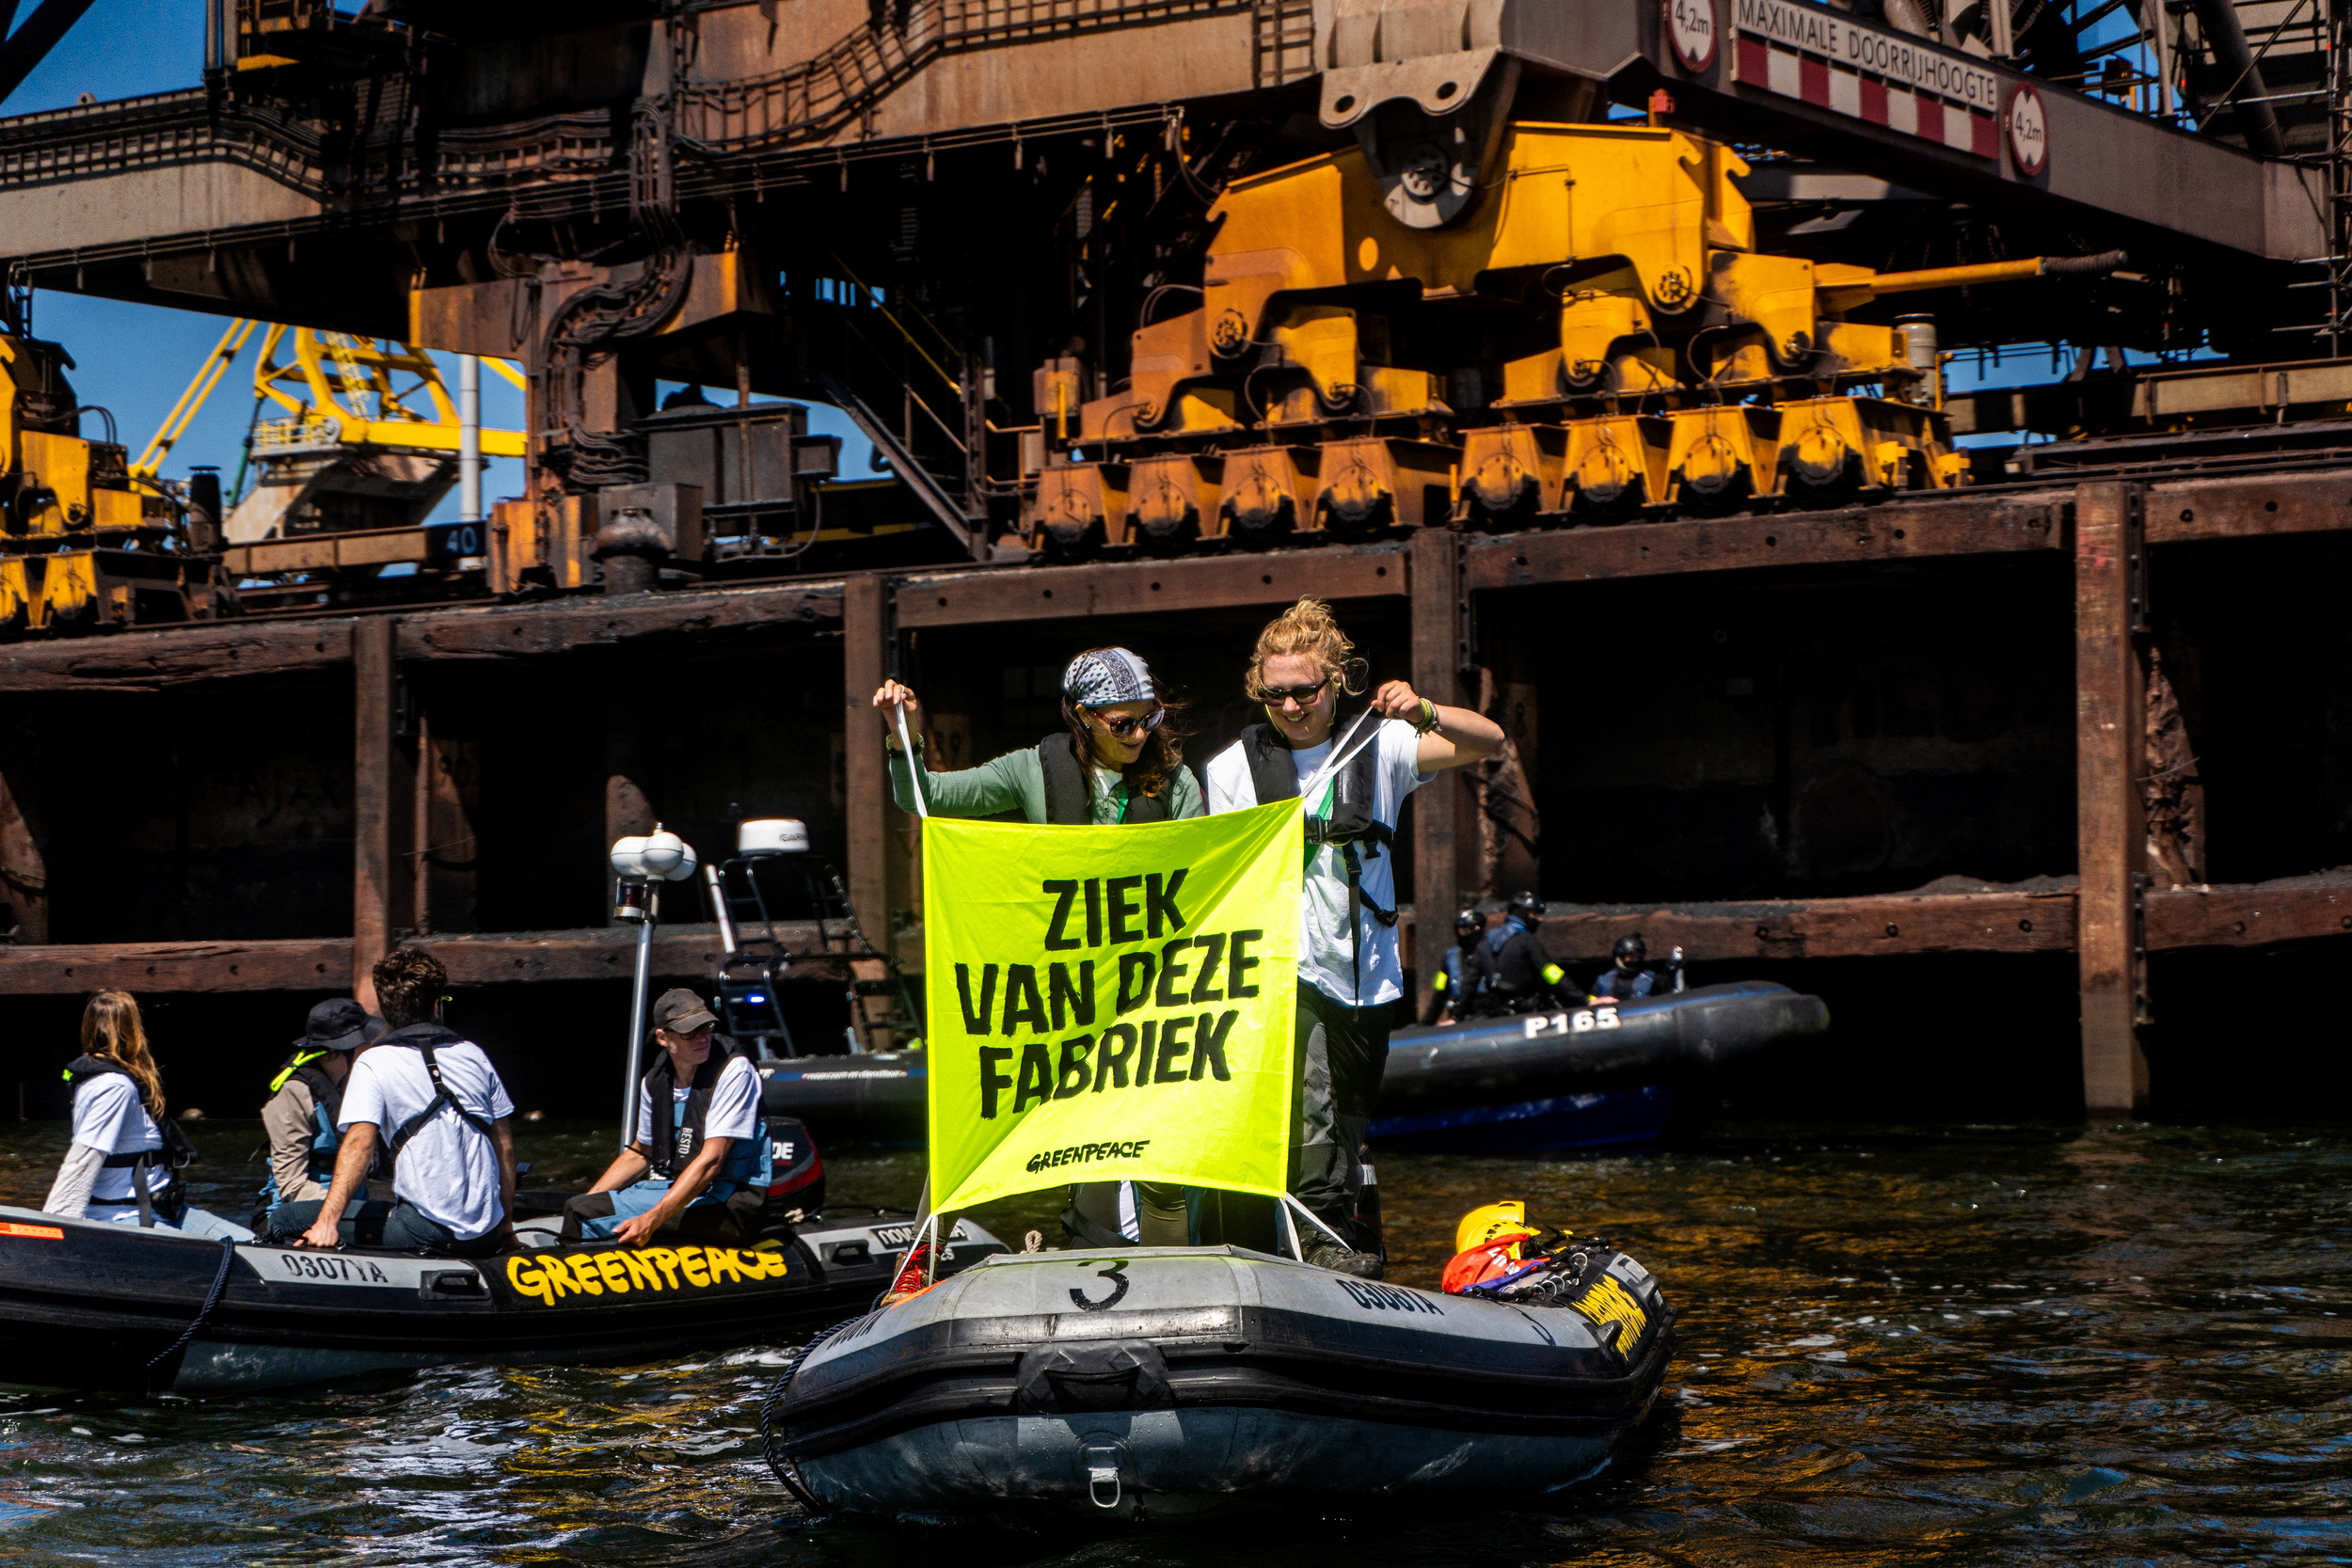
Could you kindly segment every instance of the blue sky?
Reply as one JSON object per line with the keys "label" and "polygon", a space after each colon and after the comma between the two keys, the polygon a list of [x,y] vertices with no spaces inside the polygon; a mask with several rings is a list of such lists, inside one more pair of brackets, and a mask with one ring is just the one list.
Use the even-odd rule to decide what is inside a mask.
{"label": "blue sky", "polygon": [[[77,363],[71,378],[83,404],[108,408],[134,456],[145,446],[220,339],[228,318],[44,291],[35,295],[35,333],[62,343]],[[202,64],[202,0],[98,0],[0,109],[4,116],[72,105],[84,92],[103,101],[199,86]],[[235,474],[254,401],[251,374],[261,334],[257,334],[164,466],[167,477],[181,478],[196,464],[218,465],[226,482]],[[484,421],[492,428],[519,429],[523,420],[523,395],[508,382],[485,369],[482,378]],[[845,478],[866,478],[869,449],[835,409],[811,408],[812,429],[845,436],[842,469]],[[494,458],[485,476],[485,497],[493,500],[521,492],[521,462]],[[435,520],[454,520],[458,502],[453,490]],[[438,356],[453,392],[456,377],[453,356]],[[33,8],[24,0],[18,19]],[[94,421],[85,433],[101,435]]]}

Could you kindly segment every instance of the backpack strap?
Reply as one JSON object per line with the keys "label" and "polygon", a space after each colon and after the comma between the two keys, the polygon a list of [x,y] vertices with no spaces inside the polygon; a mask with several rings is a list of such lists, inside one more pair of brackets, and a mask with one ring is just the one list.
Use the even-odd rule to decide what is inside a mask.
{"label": "backpack strap", "polygon": [[389,1142],[389,1151],[395,1159],[406,1142],[443,1108],[454,1111],[461,1120],[486,1137],[494,1137],[491,1126],[486,1119],[464,1107],[450,1092],[439,1071],[434,1047],[424,1041],[396,1041],[388,1039],[378,1044],[395,1044],[419,1051],[436,1091],[435,1097],[424,1108],[409,1118],[392,1134]]}

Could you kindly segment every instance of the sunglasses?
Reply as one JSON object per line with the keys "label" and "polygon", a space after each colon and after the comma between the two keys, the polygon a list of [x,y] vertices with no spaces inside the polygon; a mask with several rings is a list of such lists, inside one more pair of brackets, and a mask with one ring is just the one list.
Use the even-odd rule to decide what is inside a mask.
{"label": "sunglasses", "polygon": [[1284,688],[1261,686],[1256,694],[1260,701],[1271,705],[1279,705],[1286,700],[1294,700],[1303,706],[1312,702],[1329,683],[1329,676],[1308,685]]}
{"label": "sunglasses", "polygon": [[1147,733],[1158,727],[1165,719],[1166,708],[1154,708],[1152,712],[1141,716],[1114,719],[1096,713],[1090,715],[1114,736],[1123,737],[1141,733]]}

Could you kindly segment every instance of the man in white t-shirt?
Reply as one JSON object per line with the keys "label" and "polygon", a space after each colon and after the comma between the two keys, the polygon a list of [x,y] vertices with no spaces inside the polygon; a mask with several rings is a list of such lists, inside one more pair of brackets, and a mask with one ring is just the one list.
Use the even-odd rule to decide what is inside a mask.
{"label": "man in white t-shirt", "polygon": [[640,1245],[660,1233],[738,1246],[756,1239],[771,1177],[772,1148],[761,1113],[761,1082],[752,1059],[716,1034],[717,1020],[695,991],[681,987],[663,993],[648,1011],[659,1053],[641,1083],[632,1140],[589,1191],[565,1202],[562,1242],[609,1238]]}
{"label": "man in white t-shirt", "polygon": [[[1259,637],[1248,677],[1251,694],[1268,717],[1207,764],[1204,787],[1211,815],[1296,797],[1311,781],[1310,851],[1302,892],[1295,1061],[1298,1104],[1289,1184],[1300,1202],[1340,1236],[1352,1239],[1360,1178],[1359,1152],[1379,1088],[1393,1004],[1405,994],[1396,930],[1393,832],[1404,798],[1434,773],[1492,755],[1503,742],[1501,728],[1474,711],[1428,703],[1402,680],[1380,685],[1364,714],[1339,723],[1338,697],[1362,689],[1366,668],[1321,602],[1306,598],[1268,625]],[[1381,1269],[1376,1254],[1304,1237],[1310,1260],[1373,1278]],[[1335,727],[1345,762],[1319,779],[1334,752]]]}
{"label": "man in white t-shirt", "polygon": [[[511,1216],[516,1177],[509,1096],[485,1052],[437,1022],[445,972],[429,955],[399,948],[378,962],[373,974],[381,1014],[394,1029],[358,1053],[345,1083],[339,1116],[340,1141],[332,1185],[325,1200],[282,1205],[271,1215],[274,1237],[299,1245],[328,1248],[342,1244],[470,1258],[493,1255],[513,1246]],[[380,1140],[392,1161],[392,1200],[356,1202]]]}

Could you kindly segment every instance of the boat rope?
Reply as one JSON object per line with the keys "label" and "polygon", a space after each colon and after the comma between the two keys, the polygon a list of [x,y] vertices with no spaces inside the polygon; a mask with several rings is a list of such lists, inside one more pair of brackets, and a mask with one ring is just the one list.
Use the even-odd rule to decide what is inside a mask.
{"label": "boat rope", "polygon": [[814,1335],[787,1363],[778,1379],[762,1402],[759,1418],[762,1456],[773,1474],[803,1509],[813,1514],[830,1512],[830,1506],[816,1497],[800,1478],[776,1432],[775,1418],[798,1372],[810,1355],[835,1335],[864,1321],[870,1313],[829,1326]]}
{"label": "boat rope", "polygon": [[236,1243],[233,1238],[223,1237],[220,1262],[201,1308],[174,1342],[146,1364],[143,1371],[151,1372],[181,1352],[201,1328],[221,1299],[235,1255]]}

